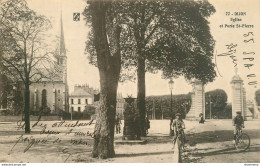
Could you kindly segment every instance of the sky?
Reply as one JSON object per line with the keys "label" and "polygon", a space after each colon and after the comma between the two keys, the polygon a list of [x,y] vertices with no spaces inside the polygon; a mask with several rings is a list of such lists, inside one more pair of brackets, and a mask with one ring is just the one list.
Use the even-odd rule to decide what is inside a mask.
{"label": "sky", "polygon": [[[206,91],[217,89],[224,89],[228,95],[228,101],[231,101],[231,80],[235,73],[234,65],[231,58],[228,56],[219,56],[230,51],[235,52],[233,55],[237,60],[238,75],[244,80],[244,84],[247,94],[247,99],[253,100],[255,90],[260,89],[260,60],[259,56],[260,52],[259,42],[260,30],[260,0],[252,0],[248,1],[244,0],[208,0],[215,7],[216,11],[208,20],[210,23],[210,29],[213,37],[216,42],[214,63],[216,62],[218,70],[218,75],[213,83],[208,83],[205,87]],[[73,13],[82,13],[86,5],[85,0],[27,0],[29,7],[37,12],[46,16],[51,20],[53,28],[51,32],[55,35],[59,35],[60,31],[60,18],[62,13],[64,33],[68,59],[67,63],[68,67],[68,81],[71,93],[75,84],[88,84],[94,88],[99,88],[99,76],[98,69],[88,63],[87,55],[85,53],[85,44],[89,28],[86,24],[82,14],[80,16],[80,21],[73,21]],[[169,80],[165,80],[161,78],[161,71],[156,74],[146,74],[146,95],[163,95],[170,94],[170,92],[168,84]],[[185,81],[183,77],[174,80],[173,94],[185,94],[192,91],[192,86]],[[131,82],[129,81],[119,84],[118,92],[123,94],[123,97],[130,95],[136,96],[137,90],[136,82]],[[248,26],[245,28],[227,28],[232,25],[241,24],[253,25],[253,29]],[[255,64],[249,69],[243,66],[246,64]],[[234,18],[242,19],[240,21],[234,22],[229,19]],[[249,82],[253,82],[258,81],[258,85],[248,85]],[[255,74],[256,76],[249,79],[246,75]],[[235,16],[235,14],[242,14],[236,12],[246,12],[246,15],[239,15]],[[234,48],[228,49],[227,45],[232,46],[233,43]],[[242,58],[252,58],[253,56],[254,60],[244,59]],[[256,54],[242,54],[253,52]]]}

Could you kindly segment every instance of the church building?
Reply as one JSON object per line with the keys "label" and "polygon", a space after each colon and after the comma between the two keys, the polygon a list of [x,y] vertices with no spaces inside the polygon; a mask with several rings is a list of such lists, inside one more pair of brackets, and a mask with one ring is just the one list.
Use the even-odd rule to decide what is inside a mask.
{"label": "church building", "polygon": [[30,104],[31,110],[35,111],[39,111],[46,108],[50,110],[52,114],[56,114],[61,112],[62,111],[69,111],[69,92],[67,80],[67,59],[64,35],[62,18],[61,16],[60,25],[60,36],[58,52],[60,52],[55,57],[55,62],[59,69],[58,72],[60,73],[56,73],[57,77],[53,78],[50,80],[44,79],[39,82],[31,84],[30,87]]}

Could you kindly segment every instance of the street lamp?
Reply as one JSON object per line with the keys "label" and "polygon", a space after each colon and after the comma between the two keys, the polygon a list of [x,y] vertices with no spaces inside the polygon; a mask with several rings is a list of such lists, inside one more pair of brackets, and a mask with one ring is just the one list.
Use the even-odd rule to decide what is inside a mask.
{"label": "street lamp", "polygon": [[214,102],[211,101],[211,95],[209,95],[209,101],[206,102],[207,105],[209,105],[209,119],[212,119],[212,105],[210,105]]}
{"label": "street lamp", "polygon": [[172,112],[172,92],[174,81],[173,82],[172,77],[169,82],[169,88],[171,92],[171,114]]}
{"label": "street lamp", "polygon": [[16,90],[17,90],[16,86],[13,86],[13,97],[15,97]]}

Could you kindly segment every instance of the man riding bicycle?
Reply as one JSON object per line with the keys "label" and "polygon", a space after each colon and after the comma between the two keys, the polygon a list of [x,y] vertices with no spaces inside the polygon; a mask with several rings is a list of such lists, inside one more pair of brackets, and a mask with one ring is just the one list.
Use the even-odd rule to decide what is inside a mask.
{"label": "man riding bicycle", "polygon": [[244,124],[244,120],[242,116],[241,117],[241,112],[239,111],[235,112],[237,113],[237,116],[234,118],[233,119],[234,132],[234,136],[233,140],[234,138],[233,143],[235,144],[236,137],[238,133],[239,130],[242,130],[242,126],[243,128],[245,127]]}
{"label": "man riding bicycle", "polygon": [[181,134],[181,137],[179,137],[183,139],[183,143],[185,143],[186,139],[185,138],[184,130],[185,128],[185,124],[182,119],[181,116],[181,115],[182,114],[178,113],[175,115],[176,117],[175,121],[174,119],[171,126],[171,128],[174,132],[173,143],[173,149],[174,149],[177,138],[179,135],[177,134]]}

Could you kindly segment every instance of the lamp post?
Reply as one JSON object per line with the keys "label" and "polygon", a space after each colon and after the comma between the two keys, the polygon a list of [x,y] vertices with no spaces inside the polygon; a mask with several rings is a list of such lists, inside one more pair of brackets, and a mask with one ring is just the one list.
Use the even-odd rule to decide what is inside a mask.
{"label": "lamp post", "polygon": [[71,98],[68,104],[69,104],[69,110],[71,122],[73,119],[73,114],[72,116],[73,112],[73,100],[75,99],[71,100]]}
{"label": "lamp post", "polygon": [[13,92],[11,100],[12,112],[13,116],[15,112],[15,110],[16,98],[16,94],[17,88],[14,84],[13,87]]}
{"label": "lamp post", "polygon": [[[169,88],[171,92],[171,114],[172,112],[172,92],[174,81],[173,82],[172,77],[169,82]],[[172,113],[172,115],[173,115],[173,114]]]}
{"label": "lamp post", "polygon": [[212,119],[212,105],[210,105],[214,102],[211,101],[211,95],[209,95],[209,101],[206,102],[207,105],[209,105],[209,119]]}
{"label": "lamp post", "polygon": [[210,101],[209,103],[210,107],[210,120],[212,117],[211,113],[212,115],[211,110],[211,95],[209,95]]}

